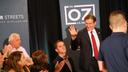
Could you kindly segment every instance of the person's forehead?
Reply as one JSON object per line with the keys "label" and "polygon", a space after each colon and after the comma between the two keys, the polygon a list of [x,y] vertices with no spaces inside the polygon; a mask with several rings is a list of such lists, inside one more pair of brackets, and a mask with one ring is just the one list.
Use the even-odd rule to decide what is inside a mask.
{"label": "person's forehead", "polygon": [[14,39],[20,39],[20,36],[14,36]]}
{"label": "person's forehead", "polygon": [[63,45],[65,43],[63,42],[58,42],[57,45]]}
{"label": "person's forehead", "polygon": [[91,18],[87,19],[84,21],[90,20],[94,20]]}

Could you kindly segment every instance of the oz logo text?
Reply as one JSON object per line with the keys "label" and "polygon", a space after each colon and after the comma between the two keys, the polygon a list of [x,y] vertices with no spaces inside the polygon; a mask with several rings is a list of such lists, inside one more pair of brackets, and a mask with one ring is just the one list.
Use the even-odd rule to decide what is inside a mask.
{"label": "oz logo text", "polygon": [[64,6],[65,16],[65,21],[66,25],[77,24],[84,24],[84,20],[83,22],[85,15],[86,17],[89,13],[93,13],[91,14],[95,15],[95,5],[93,4],[87,4],[85,5],[78,5],[68,6]]}

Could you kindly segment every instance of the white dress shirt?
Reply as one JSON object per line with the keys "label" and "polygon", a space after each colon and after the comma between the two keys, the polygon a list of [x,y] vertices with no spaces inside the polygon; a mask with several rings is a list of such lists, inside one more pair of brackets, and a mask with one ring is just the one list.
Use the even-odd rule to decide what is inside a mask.
{"label": "white dress shirt", "polygon": [[[100,43],[98,35],[95,29],[93,29],[92,32],[95,38],[96,42],[96,44],[99,52]],[[91,31],[88,31],[89,36],[91,43],[92,48],[93,54],[92,54],[94,58],[94,50],[93,49],[94,49],[92,44],[91,35]]]}

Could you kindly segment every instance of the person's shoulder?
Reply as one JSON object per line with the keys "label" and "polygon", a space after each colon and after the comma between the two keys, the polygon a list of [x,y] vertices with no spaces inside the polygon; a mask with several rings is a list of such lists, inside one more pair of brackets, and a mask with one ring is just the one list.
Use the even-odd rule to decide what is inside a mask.
{"label": "person's shoulder", "polygon": [[21,46],[19,48],[20,51],[26,52],[25,48]]}
{"label": "person's shoulder", "polygon": [[124,38],[123,36],[124,40],[126,40],[128,43],[128,33],[124,34]]}
{"label": "person's shoulder", "polygon": [[128,33],[127,33],[125,35],[128,39]]}
{"label": "person's shoulder", "polygon": [[19,49],[24,50],[26,49],[22,46],[20,46]]}
{"label": "person's shoulder", "polygon": [[104,40],[103,40],[101,44],[103,44],[109,42],[111,40],[111,36],[106,37]]}
{"label": "person's shoulder", "polygon": [[59,56],[57,56],[55,60],[60,61],[64,59]]}
{"label": "person's shoulder", "polygon": [[18,47],[21,48],[25,48],[22,46]]}
{"label": "person's shoulder", "polygon": [[88,31],[86,30],[88,29],[84,28],[80,30],[79,29],[79,33],[83,33]]}
{"label": "person's shoulder", "polygon": [[94,29],[98,32],[100,32],[100,28],[96,28]]}
{"label": "person's shoulder", "polygon": [[54,64],[58,63],[56,62],[59,61],[59,57],[57,56],[53,61],[52,63]]}
{"label": "person's shoulder", "polygon": [[100,28],[95,27],[96,30],[100,30]]}

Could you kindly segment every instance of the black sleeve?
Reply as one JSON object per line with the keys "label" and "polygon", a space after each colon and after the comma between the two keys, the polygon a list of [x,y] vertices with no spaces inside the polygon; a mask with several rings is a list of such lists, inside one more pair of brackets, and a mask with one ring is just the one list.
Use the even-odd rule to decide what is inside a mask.
{"label": "black sleeve", "polygon": [[56,60],[55,58],[53,62],[54,66],[57,62],[59,62],[63,61],[63,58],[62,58],[58,56],[57,55]]}
{"label": "black sleeve", "polygon": [[78,48],[80,41],[80,34],[78,32],[77,38],[75,40],[71,40],[71,48],[72,50],[76,50]]}
{"label": "black sleeve", "polygon": [[[127,39],[125,43],[127,44],[123,46],[125,46],[125,47],[124,51],[127,59],[128,61],[128,41]],[[127,38],[128,40],[128,35]]]}
{"label": "black sleeve", "polygon": [[99,50],[99,53],[98,60],[103,61],[104,61],[104,57],[102,51],[102,45]]}
{"label": "black sleeve", "polygon": [[76,72],[73,60],[69,57],[69,60],[71,64],[73,72]]}

